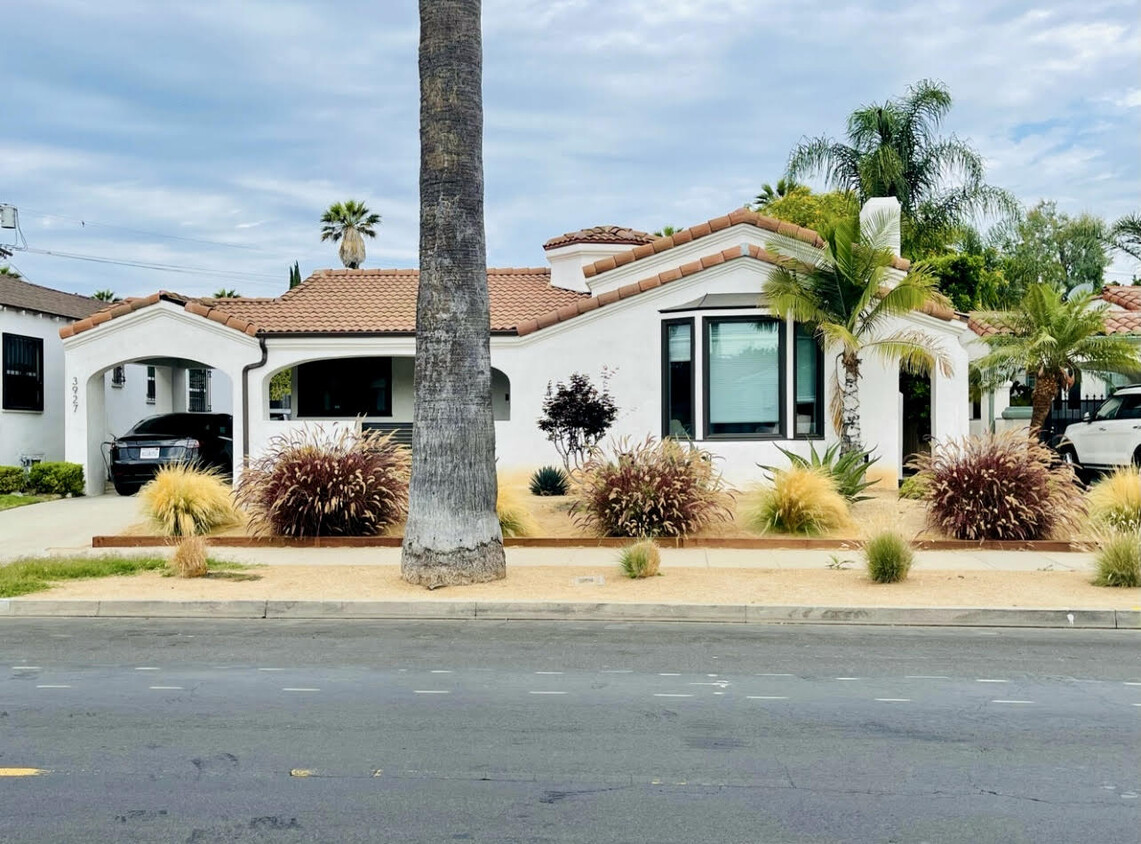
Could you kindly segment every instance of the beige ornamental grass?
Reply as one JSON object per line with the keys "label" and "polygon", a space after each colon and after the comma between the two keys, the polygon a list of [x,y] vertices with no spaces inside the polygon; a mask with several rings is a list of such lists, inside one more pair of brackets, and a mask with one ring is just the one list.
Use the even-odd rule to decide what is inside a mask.
{"label": "beige ornamental grass", "polygon": [[231,489],[216,470],[206,470],[187,464],[172,464],[161,468],[154,478],[142,488],[138,497],[143,513],[153,527],[164,535],[180,537],[206,534],[216,529],[240,523],[241,516],[234,504]]}
{"label": "beige ornamental grass", "polygon": [[1095,483],[1086,494],[1086,504],[1091,517],[1097,522],[1113,530],[1126,531],[1134,531],[1141,530],[1141,468],[1133,466],[1122,466]]}
{"label": "beige ornamental grass", "polygon": [[815,468],[792,466],[774,473],[771,485],[754,490],[747,494],[744,509],[744,520],[747,527],[756,533],[780,533],[814,535],[828,532],[850,525],[848,504],[837,490],[835,480]]}

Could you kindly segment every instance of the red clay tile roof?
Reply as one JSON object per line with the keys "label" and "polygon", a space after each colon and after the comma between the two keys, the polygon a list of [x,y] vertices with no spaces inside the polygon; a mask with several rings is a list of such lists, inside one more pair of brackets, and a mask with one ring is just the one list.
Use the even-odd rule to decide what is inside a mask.
{"label": "red clay tile roof", "polygon": [[104,302],[88,297],[39,286],[6,274],[0,274],[0,305],[15,308],[74,319],[86,317],[104,307]]}
{"label": "red clay tile roof", "polygon": [[544,250],[549,250],[573,244],[584,243],[594,243],[626,245],[636,245],[649,243],[655,240],[655,236],[644,232],[624,227],[609,225],[603,225],[564,234],[549,240],[544,244]]}
{"label": "red clay tile roof", "polygon": [[1141,311],[1141,285],[1126,286],[1122,285],[1108,285],[1103,288],[1102,298],[1111,303],[1130,311]]}
{"label": "red clay tile roof", "polygon": [[[817,232],[797,225],[765,216],[746,207],[737,209],[726,215],[712,219],[662,238],[658,238],[612,257],[605,258],[583,267],[584,276],[588,278],[706,236],[738,224],[747,224],[808,243],[818,247],[823,246],[823,241]],[[893,267],[905,271],[909,269],[911,263],[904,258],[893,258]]]}
{"label": "red clay tile roof", "polygon": [[[1107,285],[1103,290],[1101,299],[1125,309],[1125,311],[1105,309],[1103,313],[1106,334],[1141,334],[1141,286]],[[984,312],[971,312],[968,325],[977,335],[985,337],[1001,333],[1003,329],[1000,323],[990,315]]]}
{"label": "red clay tile roof", "polygon": [[[104,322],[162,300],[183,306],[187,311],[214,320],[253,336],[283,334],[365,334],[414,332],[418,270],[320,270],[297,287],[276,298],[197,299],[163,291],[144,298],[129,299],[106,308],[91,317],[61,329],[60,336],[66,338],[90,329]],[[549,269],[489,269],[488,275],[492,332],[513,332],[518,324],[553,309],[569,306],[590,295],[555,287],[549,284]]]}

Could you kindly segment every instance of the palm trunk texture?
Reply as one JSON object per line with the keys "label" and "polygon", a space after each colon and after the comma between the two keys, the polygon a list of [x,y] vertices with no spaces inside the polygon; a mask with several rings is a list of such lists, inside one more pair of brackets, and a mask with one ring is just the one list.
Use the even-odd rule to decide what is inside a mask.
{"label": "palm trunk texture", "polygon": [[402,552],[402,576],[406,581],[431,588],[505,578],[505,558],[496,510],[495,435],[490,393],[489,298],[486,275],[482,149],[482,90],[481,0],[420,0],[421,161],[420,178],[420,275],[417,311],[413,454],[408,517]]}
{"label": "palm trunk texture", "polygon": [[841,454],[862,450],[862,434],[860,420],[860,406],[858,388],[860,373],[860,361],[857,355],[844,354],[841,358],[841,364],[843,368],[843,379],[840,386],[841,394]]}
{"label": "palm trunk texture", "polygon": [[1032,395],[1032,414],[1030,424],[1030,429],[1033,435],[1040,430],[1049,416],[1054,398],[1058,395],[1059,383],[1058,375],[1053,374],[1039,374],[1036,379],[1035,385]]}

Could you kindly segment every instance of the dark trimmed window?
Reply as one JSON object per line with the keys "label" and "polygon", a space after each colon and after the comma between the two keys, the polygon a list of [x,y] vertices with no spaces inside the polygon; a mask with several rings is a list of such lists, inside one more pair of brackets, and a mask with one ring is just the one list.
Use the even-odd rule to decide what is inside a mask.
{"label": "dark trimmed window", "polygon": [[824,436],[823,399],[824,395],[823,352],[822,345],[811,326],[796,323],[794,338],[794,427],[793,434],[795,438],[815,438]]}
{"label": "dark trimmed window", "polygon": [[154,366],[147,366],[146,395],[146,404],[156,404],[156,372]]}
{"label": "dark trimmed window", "polygon": [[211,369],[189,369],[188,374],[188,411],[193,412],[207,412],[211,411],[210,392]]}
{"label": "dark trimmed window", "polygon": [[785,325],[783,321],[765,317],[718,317],[703,320],[705,438],[751,439],[784,437],[784,349]]}
{"label": "dark trimmed window", "polygon": [[314,361],[297,366],[298,394],[296,398],[299,418],[325,418],[388,417],[392,415],[392,386],[391,357],[364,357]]}
{"label": "dark trimmed window", "polygon": [[695,412],[694,327],[694,319],[666,320],[662,325],[663,397],[663,437],[696,439]]}
{"label": "dark trimmed window", "polygon": [[44,372],[43,339],[34,337],[5,333],[2,337],[3,380],[3,409],[42,412],[44,408]]}
{"label": "dark trimmed window", "polygon": [[115,366],[112,371],[111,383],[113,387],[122,388],[126,382],[125,366]]}

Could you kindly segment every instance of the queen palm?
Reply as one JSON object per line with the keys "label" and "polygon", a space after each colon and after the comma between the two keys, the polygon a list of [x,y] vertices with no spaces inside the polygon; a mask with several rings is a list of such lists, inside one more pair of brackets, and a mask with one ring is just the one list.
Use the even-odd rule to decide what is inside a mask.
{"label": "queen palm", "polygon": [[412,466],[407,520],[402,551],[402,578],[429,588],[499,579],[506,574],[501,532],[496,512],[495,433],[491,404],[489,292],[486,275],[482,145],[483,141],[481,0],[420,0],[420,270],[416,318]]}
{"label": "queen palm", "polygon": [[827,352],[836,351],[837,364],[830,404],[833,425],[840,435],[841,454],[862,449],[859,389],[861,366],[868,355],[898,363],[906,372],[927,373],[937,366],[946,376],[951,374],[950,360],[937,342],[919,329],[891,329],[890,320],[929,305],[947,305],[931,277],[916,268],[893,284],[890,275],[894,255],[890,246],[896,224],[890,216],[872,214],[862,228],[858,217],[843,218],[822,234],[823,247],[799,243],[790,249],[770,243],[769,250],[778,254],[778,266],[762,286],[765,301],[775,314],[811,325]]}
{"label": "queen palm", "polygon": [[1141,261],[1141,214],[1135,213],[1123,217],[1116,221],[1110,230],[1109,237],[1112,246],[1136,259]]}
{"label": "queen palm", "polygon": [[371,213],[365,203],[350,199],[344,202],[337,202],[330,206],[322,216],[321,241],[329,240],[340,243],[339,256],[346,268],[358,269],[365,259],[364,237],[376,238],[375,226],[380,224],[381,218],[380,214]]}
{"label": "queen palm", "polygon": [[1045,423],[1053,400],[1062,385],[1072,385],[1073,372],[1082,371],[1101,376],[1113,373],[1133,374],[1141,371],[1141,358],[1133,342],[1121,335],[1105,335],[1103,310],[1108,306],[1093,292],[1074,292],[1067,297],[1051,284],[1037,283],[1029,286],[1018,308],[1011,311],[977,314],[976,318],[986,322],[998,329],[998,333],[983,338],[991,350],[975,364],[989,382],[1023,379],[1028,374],[1035,376],[1030,427],[1036,431]]}
{"label": "queen palm", "polygon": [[941,139],[936,133],[952,105],[951,95],[945,85],[926,79],[909,88],[903,97],[859,108],[848,116],[845,143],[826,137],[802,140],[790,155],[786,173],[791,180],[822,173],[831,189],[854,192],[862,205],[870,197],[893,196],[899,200],[904,220],[903,235],[905,254],[915,255],[944,244],[975,212],[994,211],[1010,214],[1018,205],[1006,191],[985,184],[984,158],[967,143],[953,136]]}

